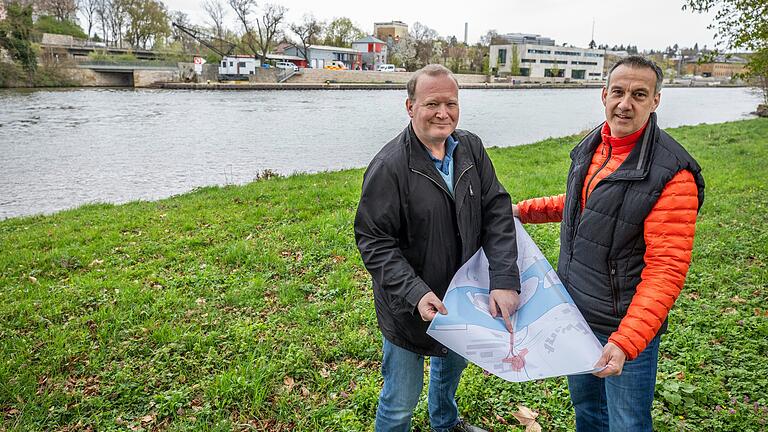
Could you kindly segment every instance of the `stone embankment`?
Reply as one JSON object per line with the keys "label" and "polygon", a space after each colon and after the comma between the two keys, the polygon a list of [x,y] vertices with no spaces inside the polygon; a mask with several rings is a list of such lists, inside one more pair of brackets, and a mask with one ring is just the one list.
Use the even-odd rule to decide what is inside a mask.
{"label": "stone embankment", "polygon": [[[317,69],[303,69],[289,77],[285,82],[277,83],[283,71],[274,69],[259,70],[246,81],[219,82],[214,80],[206,80],[202,82],[168,82],[158,83],[157,87],[173,89],[264,90],[325,90],[336,89],[341,90],[364,89],[404,89],[413,72],[385,72]],[[487,88],[504,89],[541,88],[578,88],[603,86],[601,81],[588,81],[570,82],[563,79],[550,79],[538,81],[532,79],[522,80],[505,79],[501,80],[486,75],[474,74],[455,74],[460,87],[466,89]]]}

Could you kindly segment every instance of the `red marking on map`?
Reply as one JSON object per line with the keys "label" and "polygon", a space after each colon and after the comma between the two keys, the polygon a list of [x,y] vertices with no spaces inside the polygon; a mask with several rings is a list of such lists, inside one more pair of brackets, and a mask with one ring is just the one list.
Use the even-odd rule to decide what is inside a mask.
{"label": "red marking on map", "polygon": [[510,353],[506,358],[502,359],[502,363],[507,363],[511,364],[512,369],[517,372],[521,371],[525,366],[525,357],[529,352],[527,348],[522,349],[518,354],[514,354],[513,350],[514,348],[514,333],[510,333]]}

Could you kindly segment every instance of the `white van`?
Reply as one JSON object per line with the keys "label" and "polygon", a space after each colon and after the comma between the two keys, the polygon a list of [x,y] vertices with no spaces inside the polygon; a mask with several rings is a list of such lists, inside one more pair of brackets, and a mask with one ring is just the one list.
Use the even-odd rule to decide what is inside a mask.
{"label": "white van", "polygon": [[382,72],[395,72],[395,65],[393,64],[382,64],[378,66],[377,71]]}
{"label": "white van", "polygon": [[285,61],[278,61],[275,66],[276,67],[282,69],[291,69],[297,72],[299,68],[294,63]]}

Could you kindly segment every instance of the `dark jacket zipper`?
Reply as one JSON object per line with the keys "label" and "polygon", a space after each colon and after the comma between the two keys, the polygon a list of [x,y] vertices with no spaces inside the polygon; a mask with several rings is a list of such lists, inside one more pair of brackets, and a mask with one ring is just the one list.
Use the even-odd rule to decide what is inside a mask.
{"label": "dark jacket zipper", "polygon": [[[442,190],[452,198],[450,199],[454,199],[454,198],[445,187],[446,186],[441,185],[431,177],[424,173],[418,170],[411,168],[411,171],[427,178],[435,184]],[[470,165],[461,172],[455,183],[458,184],[464,174],[470,169],[474,167],[474,164]],[[469,188],[470,197],[475,197],[473,192],[470,184]]]}
{"label": "dark jacket zipper", "polygon": [[618,317],[618,289],[615,284],[614,280],[616,273],[616,268],[613,262],[609,262],[610,276],[610,283],[612,294],[613,306],[613,310],[614,316]]}
{"label": "dark jacket zipper", "polygon": [[[583,215],[583,210],[580,205],[580,199],[581,198],[577,197],[577,203],[579,206],[579,214],[577,222],[574,227],[570,248],[571,249],[570,253],[571,261],[573,256],[573,243],[577,234],[578,229],[580,225],[581,219]],[[607,164],[610,160],[612,152],[612,146],[608,146],[608,154],[605,160],[598,169],[588,181],[586,191],[589,192],[589,188],[592,182],[599,172],[607,166]],[[585,208],[588,199],[589,195],[585,200]],[[582,193],[579,190],[578,193]],[[590,162],[591,165],[591,159]]]}
{"label": "dark jacket zipper", "polygon": [[415,169],[411,168],[411,171],[425,177],[431,181],[439,188],[444,191],[447,195],[453,199],[451,195],[445,187],[445,186],[441,185],[431,177],[424,173]]}

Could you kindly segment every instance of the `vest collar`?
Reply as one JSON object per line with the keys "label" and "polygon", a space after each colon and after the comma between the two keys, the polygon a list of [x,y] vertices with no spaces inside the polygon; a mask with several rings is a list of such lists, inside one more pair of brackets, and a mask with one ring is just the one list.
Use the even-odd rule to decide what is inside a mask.
{"label": "vest collar", "polygon": [[608,123],[604,122],[601,131],[602,143],[609,145],[612,149],[614,154],[626,154],[630,152],[644,132],[648,124],[648,121],[639,129],[631,134],[623,137],[617,137],[611,136],[611,130]]}
{"label": "vest collar", "polygon": [[[657,126],[656,112],[650,114],[650,116],[645,128],[634,147],[620,167],[613,173],[606,178],[606,180],[637,180],[647,177],[654,145],[659,139],[660,132]],[[596,148],[602,141],[601,133],[604,122],[589,133],[571,152],[571,159],[575,162],[579,162],[589,164]]]}

